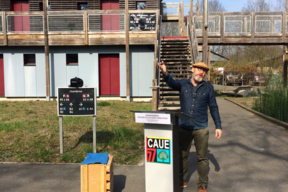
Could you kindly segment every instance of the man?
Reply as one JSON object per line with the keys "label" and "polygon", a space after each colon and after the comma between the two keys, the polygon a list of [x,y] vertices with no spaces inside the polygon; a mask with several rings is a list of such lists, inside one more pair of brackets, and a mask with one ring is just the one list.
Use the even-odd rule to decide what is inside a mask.
{"label": "man", "polygon": [[208,162],[207,153],[209,133],[208,124],[208,106],[216,127],[215,136],[217,139],[221,139],[222,131],[220,117],[213,86],[209,83],[202,80],[209,69],[207,65],[202,62],[193,64],[192,69],[192,75],[191,79],[174,80],[167,72],[164,62],[157,64],[164,76],[165,81],[171,88],[180,92],[180,98],[181,112],[182,112],[192,117],[189,119],[180,119],[179,122],[180,127],[179,132],[180,160],[180,187],[187,187],[187,180],[186,182],[188,171],[189,153],[193,139],[196,150],[198,162],[198,172],[199,176],[198,185],[198,192],[206,192],[208,168]]}

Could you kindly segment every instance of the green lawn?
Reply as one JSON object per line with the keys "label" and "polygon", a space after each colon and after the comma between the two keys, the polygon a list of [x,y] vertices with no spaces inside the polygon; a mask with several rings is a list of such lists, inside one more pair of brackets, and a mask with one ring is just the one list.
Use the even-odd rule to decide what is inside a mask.
{"label": "green lawn", "polygon": [[[0,113],[0,161],[5,162],[55,162],[53,163],[66,162],[79,163],[83,161],[87,153],[93,152],[93,148],[92,144],[93,140],[92,133],[93,121],[93,117],[63,117],[64,153],[60,156],[59,141],[59,118],[57,115],[57,102],[36,101],[18,102],[6,101],[0,103],[1,112]],[[96,123],[97,135],[97,153],[107,152],[114,156],[116,164],[137,164],[143,156],[144,150],[144,125],[134,123],[134,114],[129,110],[152,110],[152,103],[139,103],[123,101],[115,101],[103,102],[98,102],[97,109]]]}

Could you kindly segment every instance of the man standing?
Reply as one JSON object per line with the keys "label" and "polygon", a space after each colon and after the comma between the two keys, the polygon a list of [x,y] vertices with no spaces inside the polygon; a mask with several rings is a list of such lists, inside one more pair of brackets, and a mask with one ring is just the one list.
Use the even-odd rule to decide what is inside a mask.
{"label": "man standing", "polygon": [[209,69],[207,65],[202,62],[193,64],[192,69],[192,75],[191,79],[174,80],[167,72],[164,62],[157,64],[164,76],[164,79],[169,87],[180,92],[180,99],[181,111],[191,117],[190,119],[179,119],[179,123],[180,127],[179,132],[180,160],[180,187],[187,187],[187,180],[186,182],[188,171],[189,153],[191,146],[192,140],[194,140],[198,162],[198,172],[199,176],[198,185],[198,192],[206,192],[208,168],[208,162],[207,153],[209,133],[208,124],[208,106],[216,127],[215,136],[217,139],[221,139],[222,131],[220,117],[213,86],[209,83],[202,80]]}

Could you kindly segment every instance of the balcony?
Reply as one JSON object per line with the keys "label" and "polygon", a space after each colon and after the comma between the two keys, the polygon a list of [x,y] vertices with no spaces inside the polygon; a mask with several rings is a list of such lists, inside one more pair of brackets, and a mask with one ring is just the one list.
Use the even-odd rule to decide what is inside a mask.
{"label": "balcony", "polygon": [[[100,10],[91,10],[87,11],[47,11],[47,26],[49,46],[94,45],[125,45],[126,41],[126,28],[127,24],[125,22],[126,18],[125,11],[119,10],[110,10],[106,11]],[[45,37],[44,32],[44,12],[0,12],[0,46],[44,46],[44,41]],[[155,40],[157,39],[157,32],[156,27],[159,21],[159,10],[130,10],[128,15],[129,19],[129,45],[146,44],[155,44]]]}

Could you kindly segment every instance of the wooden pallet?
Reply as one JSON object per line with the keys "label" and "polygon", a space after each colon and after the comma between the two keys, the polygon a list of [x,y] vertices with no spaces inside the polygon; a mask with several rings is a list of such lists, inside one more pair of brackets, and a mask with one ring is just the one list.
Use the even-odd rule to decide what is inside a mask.
{"label": "wooden pallet", "polygon": [[114,176],[113,171],[113,156],[109,154],[109,159],[107,165],[99,164],[97,164],[81,165],[81,192],[113,192],[113,187],[114,183],[113,176]]}

